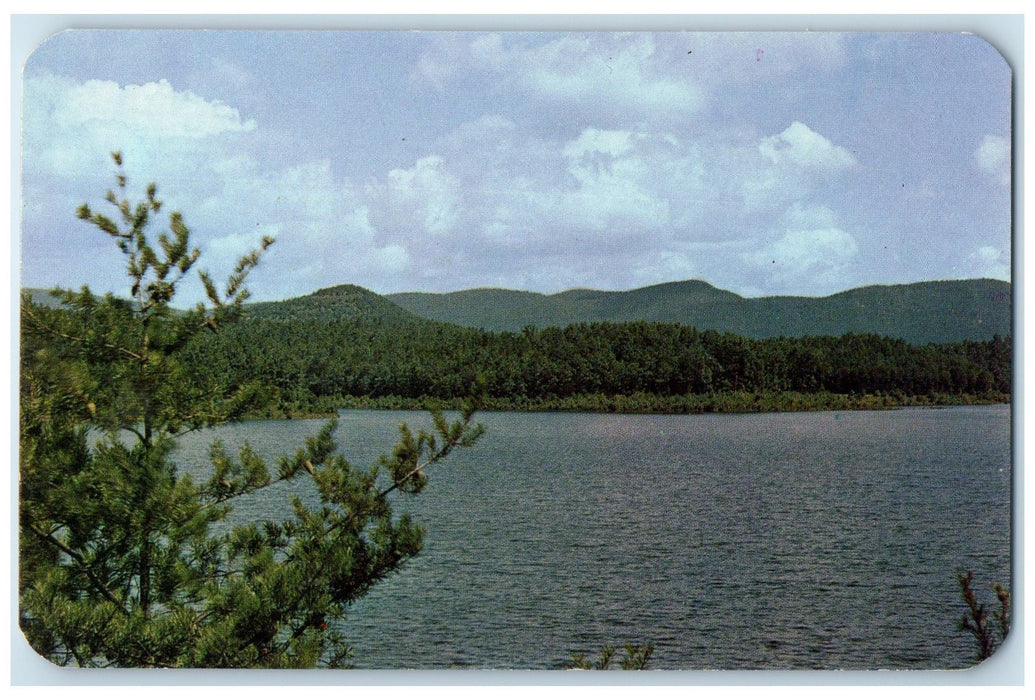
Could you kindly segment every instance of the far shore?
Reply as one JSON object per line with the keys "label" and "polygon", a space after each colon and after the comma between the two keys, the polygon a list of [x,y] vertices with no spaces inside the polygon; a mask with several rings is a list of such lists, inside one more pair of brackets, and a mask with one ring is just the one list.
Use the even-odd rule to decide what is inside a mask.
{"label": "far shore", "polygon": [[[627,414],[698,414],[715,413],[744,414],[749,413],[888,410],[911,407],[942,407],[972,405],[1011,404],[1011,395],[996,392],[985,394],[941,394],[917,396],[894,394],[852,394],[785,392],[713,392],[715,393],[671,396],[640,394],[611,396],[595,395],[577,395],[569,397],[522,397],[510,398],[486,397],[480,402],[479,412],[571,412]],[[302,419],[333,418],[342,410],[425,410],[434,407],[446,410],[460,410],[462,399],[415,398],[394,396],[378,397],[339,397],[322,397],[313,401],[313,405],[282,404],[249,414],[246,419]]]}

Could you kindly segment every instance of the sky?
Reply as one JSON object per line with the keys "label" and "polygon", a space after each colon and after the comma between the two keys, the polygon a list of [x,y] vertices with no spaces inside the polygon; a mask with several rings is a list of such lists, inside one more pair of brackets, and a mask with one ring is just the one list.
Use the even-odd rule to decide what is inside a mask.
{"label": "sky", "polygon": [[[697,278],[745,296],[824,295],[863,285],[985,277],[1011,279],[1011,70],[997,50],[980,37],[965,33],[685,32],[185,31],[77,30],[53,35],[30,56],[22,71],[22,201],[21,282],[126,293],[125,261],[107,236],[74,217],[80,203],[105,211],[104,193],[116,182],[110,151],[123,152],[131,199],[141,199],[152,181],[167,210],[181,211],[206,268],[219,280],[267,234],[277,238],[248,282],[255,300],[285,299],[346,282],[384,293],[501,287],[551,293],[576,287],[617,290]],[[200,300],[199,285],[189,283],[182,301]]]}

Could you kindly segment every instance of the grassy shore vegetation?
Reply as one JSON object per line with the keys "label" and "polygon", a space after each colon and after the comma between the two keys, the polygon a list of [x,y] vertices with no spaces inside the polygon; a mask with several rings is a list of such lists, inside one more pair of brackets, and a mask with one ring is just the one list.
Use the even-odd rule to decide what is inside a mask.
{"label": "grassy shore vegetation", "polygon": [[[640,393],[629,395],[579,394],[561,398],[489,397],[482,400],[481,411],[565,412],[645,414],[763,413],[776,412],[883,410],[907,407],[940,407],[966,405],[985,405],[1010,403],[1010,395],[996,392],[981,394],[940,394],[913,396],[897,393],[851,394],[787,392],[754,393],[750,392],[715,392],[674,396]],[[340,410],[358,409],[375,410],[424,410],[431,406],[459,410],[463,404],[462,399],[444,400],[432,397],[388,396],[324,396],[305,403],[280,403],[268,404],[247,414],[250,419],[316,418],[333,417]]]}

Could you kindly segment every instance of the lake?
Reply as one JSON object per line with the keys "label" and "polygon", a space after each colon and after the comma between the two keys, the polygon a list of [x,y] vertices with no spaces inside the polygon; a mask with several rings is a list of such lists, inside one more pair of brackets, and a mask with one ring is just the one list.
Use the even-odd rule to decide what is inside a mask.
{"label": "lake", "polygon": [[[398,499],[397,504],[427,529],[423,553],[355,605],[345,623],[358,668],[554,669],[567,667],[574,652],[594,656],[604,645],[654,644],[651,669],[952,669],[974,664],[974,641],[956,628],[964,611],[955,572],[972,568],[978,598],[994,603],[993,582],[1010,585],[1011,426],[1009,405],[867,412],[724,415],[647,415],[484,413],[477,417],[488,429],[478,444],[434,467],[423,495]],[[187,468],[204,463],[209,442],[217,436],[232,448],[247,440],[263,455],[290,452],[323,421],[254,421],[198,433],[181,441],[180,457]],[[429,426],[427,415],[417,412],[345,411],[337,432],[342,451],[355,465],[369,465],[394,445],[397,425]],[[298,485],[274,489],[261,501],[234,512],[244,518],[288,511],[287,493]]]}

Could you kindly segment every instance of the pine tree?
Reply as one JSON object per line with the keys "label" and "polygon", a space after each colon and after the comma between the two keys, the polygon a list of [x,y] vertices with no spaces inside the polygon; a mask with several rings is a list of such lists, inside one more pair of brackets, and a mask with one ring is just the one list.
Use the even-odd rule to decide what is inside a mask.
{"label": "pine tree", "polygon": [[[198,334],[216,332],[242,315],[246,278],[273,241],[267,238],[239,261],[221,293],[207,273],[199,273],[208,301],[182,313],[170,304],[200,256],[179,213],[169,215],[169,230],[154,237],[149,231],[162,206],[153,183],[139,204],[129,202],[121,155],[116,152],[117,186],[105,199],[118,212],[113,220],[83,204],[77,216],[111,237],[126,259],[130,298],[61,290],[61,306],[49,307],[22,300],[20,421],[19,594],[21,627],[32,647],[56,664],[109,667],[303,667],[344,665],[350,654],[341,623],[350,604],[421,551],[423,530],[408,517],[392,512],[393,492],[417,494],[427,485],[426,469],[458,447],[471,445],[483,430],[472,422],[474,407],[470,402],[455,423],[432,410],[434,430],[413,432],[403,424],[399,444],[373,468],[357,469],[336,452],[333,420],[272,470],[247,444],[234,456],[218,443],[211,448],[211,474],[201,483],[177,469],[171,450],[184,433],[234,420],[265,399],[258,384],[221,385],[198,366],[181,361],[181,350]],[[291,519],[236,524],[227,519],[236,500],[281,482],[312,481],[320,503],[312,508],[293,495]]]}

